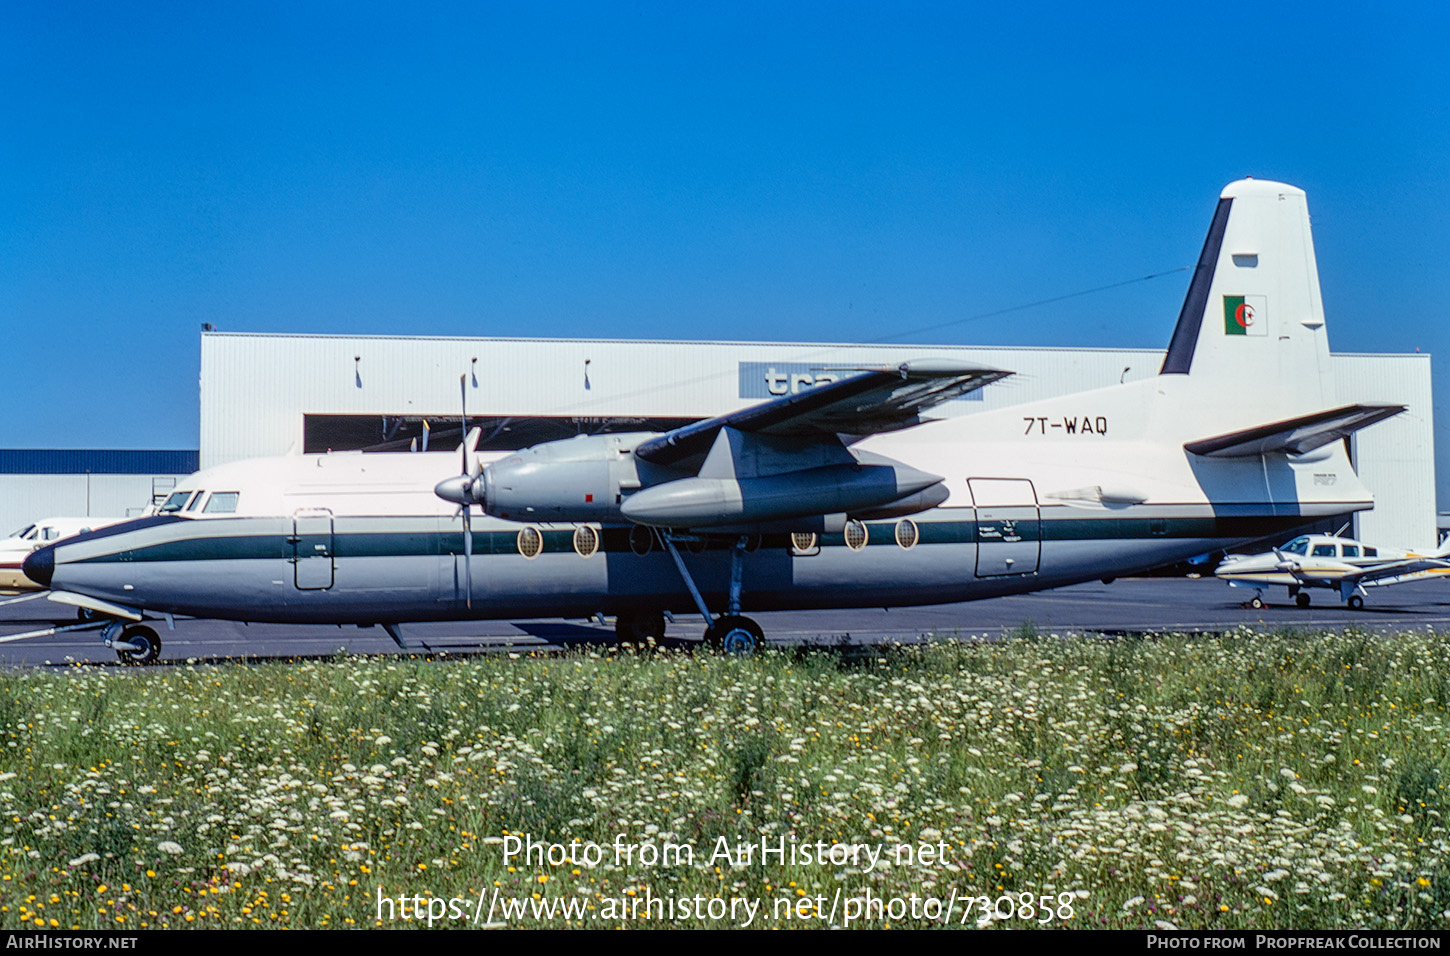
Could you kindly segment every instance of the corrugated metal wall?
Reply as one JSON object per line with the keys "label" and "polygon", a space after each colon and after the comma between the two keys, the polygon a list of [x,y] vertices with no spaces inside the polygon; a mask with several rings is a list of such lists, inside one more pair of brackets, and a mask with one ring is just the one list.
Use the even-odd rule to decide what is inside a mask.
{"label": "corrugated metal wall", "polygon": [[40,518],[60,516],[109,516],[122,517],[138,514],[151,503],[154,481],[163,489],[180,476],[75,474],[43,475],[0,474],[0,535],[6,535]]}
{"label": "corrugated metal wall", "polygon": [[[750,343],[353,337],[208,333],[202,335],[200,465],[206,467],[246,457],[281,454],[301,448],[303,413],[409,415],[457,418],[460,403],[459,378],[464,377],[470,415],[616,415],[706,417],[760,400],[741,397],[740,362],[852,366],[892,364],[918,357],[951,357],[1015,370],[1018,374],[983,391],[981,400],[950,403],[941,413],[964,414],[1156,375],[1163,351]],[[1333,357],[1341,402],[1400,402],[1411,411],[1359,433],[1353,444],[1362,475],[1377,497],[1377,509],[1358,520],[1360,536],[1383,545],[1425,548],[1435,543],[1435,494],[1429,355],[1349,355]]]}

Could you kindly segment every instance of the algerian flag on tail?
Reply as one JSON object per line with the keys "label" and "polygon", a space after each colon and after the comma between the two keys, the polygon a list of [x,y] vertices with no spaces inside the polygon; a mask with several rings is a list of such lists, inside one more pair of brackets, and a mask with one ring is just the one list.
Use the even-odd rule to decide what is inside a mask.
{"label": "algerian flag on tail", "polygon": [[1266,296],[1256,295],[1233,296],[1227,295],[1223,296],[1224,305],[1225,335],[1266,336],[1267,330]]}

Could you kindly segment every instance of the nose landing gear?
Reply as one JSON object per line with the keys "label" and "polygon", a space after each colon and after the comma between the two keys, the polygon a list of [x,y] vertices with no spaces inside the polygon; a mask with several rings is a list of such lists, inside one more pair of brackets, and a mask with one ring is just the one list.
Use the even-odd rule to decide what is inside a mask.
{"label": "nose landing gear", "polygon": [[153,664],[160,658],[162,642],[156,630],[144,624],[123,625],[119,620],[106,626],[102,631],[103,645],[115,649],[121,662],[129,665],[138,666]]}

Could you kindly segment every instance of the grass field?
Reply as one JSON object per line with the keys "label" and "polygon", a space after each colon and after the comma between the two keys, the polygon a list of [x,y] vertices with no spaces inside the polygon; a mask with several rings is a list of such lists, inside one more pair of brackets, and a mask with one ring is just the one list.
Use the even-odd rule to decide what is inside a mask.
{"label": "grass field", "polygon": [[[1010,640],[833,652],[771,652],[745,661],[691,653],[475,657],[462,660],[357,659],[141,669],[98,667],[0,673],[0,924],[5,927],[356,926],[426,913],[428,896],[456,901],[433,925],[487,922],[543,926],[733,925],[745,919],[709,911],[708,900],[756,900],[753,927],[844,925],[853,899],[859,926],[940,924],[953,897],[951,925],[977,925],[982,896],[998,914],[988,925],[1421,928],[1450,926],[1445,784],[1450,642],[1437,635],[1234,633],[1113,640],[1031,633]],[[572,860],[504,859],[522,835],[575,848]],[[877,847],[880,859],[801,860],[797,848],[818,843]],[[797,850],[796,859],[760,858],[761,844]],[[862,910],[866,898],[903,903]]]}

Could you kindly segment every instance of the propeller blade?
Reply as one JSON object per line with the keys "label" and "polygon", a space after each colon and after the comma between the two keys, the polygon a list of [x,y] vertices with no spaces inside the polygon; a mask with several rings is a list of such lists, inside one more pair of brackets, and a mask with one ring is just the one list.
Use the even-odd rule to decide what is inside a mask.
{"label": "propeller blade", "polygon": [[464,537],[465,571],[466,603],[467,608],[471,610],[471,594],[472,590],[471,567],[472,549],[471,514],[471,505],[465,504],[462,510]]}
{"label": "propeller blade", "polygon": [[[466,385],[466,376],[460,375],[461,423],[460,434],[466,434],[467,429],[466,396],[467,392]],[[461,474],[469,474],[467,442],[465,440],[461,469]]]}

